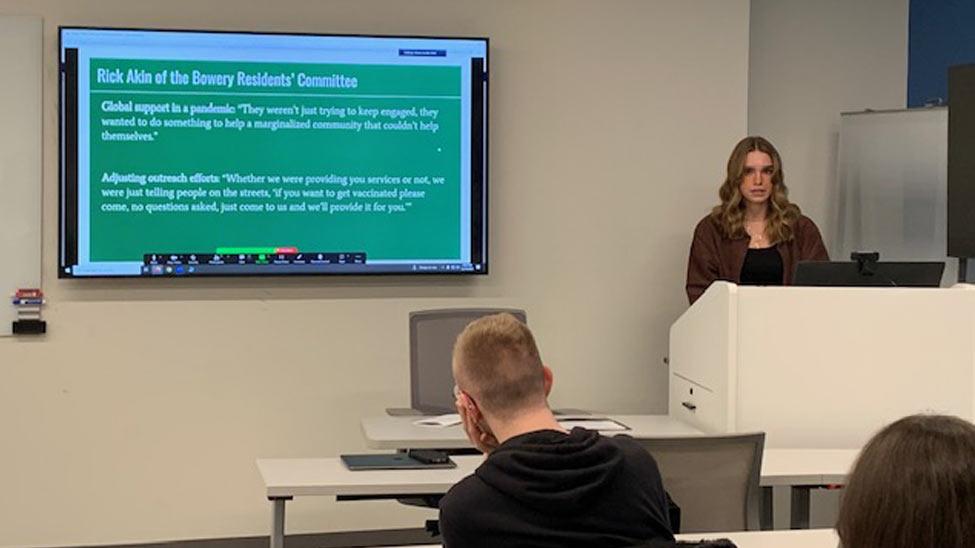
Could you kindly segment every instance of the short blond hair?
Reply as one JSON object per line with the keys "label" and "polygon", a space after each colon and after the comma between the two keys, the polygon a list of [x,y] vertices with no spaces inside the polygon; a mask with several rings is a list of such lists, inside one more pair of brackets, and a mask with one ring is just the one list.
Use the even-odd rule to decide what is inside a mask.
{"label": "short blond hair", "polygon": [[482,409],[503,417],[511,416],[521,410],[544,403],[546,398],[543,365],[533,335],[526,325],[507,312],[483,317],[468,324],[456,340],[453,352],[453,371],[459,386],[469,392]]}

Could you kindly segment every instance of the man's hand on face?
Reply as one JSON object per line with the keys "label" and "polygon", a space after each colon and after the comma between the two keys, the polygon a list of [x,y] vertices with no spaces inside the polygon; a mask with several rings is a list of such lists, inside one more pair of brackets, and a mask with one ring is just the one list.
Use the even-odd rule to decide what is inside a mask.
{"label": "man's hand on face", "polygon": [[460,393],[455,401],[455,405],[460,416],[465,433],[473,445],[484,454],[488,454],[493,450],[498,447],[499,442],[490,430],[481,423],[479,410],[465,393]]}

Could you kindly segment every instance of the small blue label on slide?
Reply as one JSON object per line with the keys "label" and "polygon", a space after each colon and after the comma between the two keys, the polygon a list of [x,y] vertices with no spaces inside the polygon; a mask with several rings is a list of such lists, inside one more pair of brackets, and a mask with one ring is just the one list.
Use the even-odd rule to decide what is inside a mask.
{"label": "small blue label on slide", "polygon": [[446,57],[446,50],[424,49],[399,49],[399,56],[406,56],[429,57]]}

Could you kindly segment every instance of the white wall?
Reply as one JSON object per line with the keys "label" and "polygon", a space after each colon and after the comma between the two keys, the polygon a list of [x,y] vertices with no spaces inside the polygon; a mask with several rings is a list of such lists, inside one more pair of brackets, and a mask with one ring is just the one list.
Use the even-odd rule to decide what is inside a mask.
{"label": "white wall", "polygon": [[[17,288],[37,288],[41,278],[41,234],[40,225],[41,203],[41,37],[41,21],[38,17],[24,16],[0,17],[0,70],[4,75],[4,84],[0,86],[0,127],[17,128],[16,132],[0,130],[0,219],[4,219],[0,233],[0,256],[5,258],[0,264],[0,294],[5,298]],[[0,337],[12,334],[12,322],[18,318],[16,308],[5,303],[0,308]]]}
{"label": "white wall", "polygon": [[[767,136],[782,153],[789,195],[820,227],[827,242],[833,241],[832,229],[835,225],[838,136],[841,112],[903,108],[906,104],[908,0],[823,0],[812,2],[805,0],[751,0],[748,114],[748,132]],[[839,261],[849,257],[833,257]]]}
{"label": "white wall", "polygon": [[[730,146],[746,131],[748,1],[643,1],[310,0],[106,1],[4,0],[0,14],[35,14],[44,17],[43,174],[43,272],[50,334],[39,340],[0,340],[0,486],[0,546],[71,545],[266,534],[270,516],[253,460],[258,457],[325,456],[365,449],[357,419],[407,402],[407,312],[418,308],[481,304],[525,306],[546,360],[556,372],[555,404],[623,412],[663,412],[666,408],[667,327],[686,306],[682,283],[691,228],[713,203]],[[491,37],[491,276],[464,280],[343,279],[62,281],[56,278],[57,215],[57,26],[67,24],[345,33],[482,35]],[[385,502],[335,503],[330,500],[299,499],[289,504],[288,532],[416,526],[432,514]]]}

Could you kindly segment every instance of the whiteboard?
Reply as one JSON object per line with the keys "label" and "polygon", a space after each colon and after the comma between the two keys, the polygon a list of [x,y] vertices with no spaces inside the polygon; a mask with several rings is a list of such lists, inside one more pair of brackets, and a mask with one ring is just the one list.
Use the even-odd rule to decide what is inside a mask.
{"label": "whiteboard", "polygon": [[832,234],[831,255],[835,260],[849,260],[851,251],[878,251],[882,260],[916,261],[939,260],[947,263],[941,286],[951,286],[957,279],[957,259],[947,257],[947,131],[948,109],[943,107],[905,110],[844,113],[841,117],[838,158],[838,184]]}
{"label": "whiteboard", "polygon": [[0,310],[0,336],[10,335],[16,312],[10,301],[10,295],[19,287],[41,287],[41,170],[42,144],[41,140],[42,100],[42,20],[37,16],[0,16],[0,72],[3,76],[0,88],[0,297],[4,298]]}

